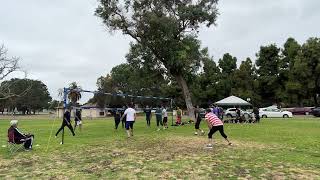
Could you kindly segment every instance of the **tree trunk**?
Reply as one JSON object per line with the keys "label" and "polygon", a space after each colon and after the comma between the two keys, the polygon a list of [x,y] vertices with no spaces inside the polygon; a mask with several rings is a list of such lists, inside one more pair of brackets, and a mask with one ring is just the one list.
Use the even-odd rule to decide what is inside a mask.
{"label": "tree trunk", "polygon": [[183,76],[179,75],[176,75],[175,77],[178,83],[182,89],[185,101],[187,107],[188,113],[190,120],[196,121],[195,120],[194,109],[191,98],[191,95],[187,84],[186,81]]}

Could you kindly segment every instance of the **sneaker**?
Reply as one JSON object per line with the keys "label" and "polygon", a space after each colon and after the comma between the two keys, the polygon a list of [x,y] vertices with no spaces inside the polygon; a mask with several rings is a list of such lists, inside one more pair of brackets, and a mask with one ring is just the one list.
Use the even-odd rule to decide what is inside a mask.
{"label": "sneaker", "polygon": [[57,138],[57,136],[54,137]]}
{"label": "sneaker", "polygon": [[64,143],[60,142],[60,146],[61,145]]}
{"label": "sneaker", "polygon": [[207,143],[206,148],[212,149],[213,147],[213,145],[212,144],[208,144]]}
{"label": "sneaker", "polygon": [[227,144],[230,146],[234,145],[230,142],[230,143]]}
{"label": "sneaker", "polygon": [[201,133],[202,136],[205,135],[205,131],[202,130]]}
{"label": "sneaker", "polygon": [[197,131],[196,133],[195,131],[194,135],[198,135]]}
{"label": "sneaker", "polygon": [[158,128],[157,131],[160,131],[160,128]]}

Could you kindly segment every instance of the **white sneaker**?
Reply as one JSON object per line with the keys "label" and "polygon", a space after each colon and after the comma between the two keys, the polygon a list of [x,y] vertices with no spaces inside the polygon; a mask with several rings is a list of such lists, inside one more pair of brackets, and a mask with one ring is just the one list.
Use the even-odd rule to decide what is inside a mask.
{"label": "white sneaker", "polygon": [[160,131],[160,128],[158,128],[157,131]]}
{"label": "white sneaker", "polygon": [[60,146],[61,145],[64,143],[60,142]]}
{"label": "white sneaker", "polygon": [[205,133],[205,131],[202,130],[201,133],[202,137]]}
{"label": "white sneaker", "polygon": [[212,144],[208,144],[207,143],[206,148],[212,149],[213,147],[213,145]]}
{"label": "white sneaker", "polygon": [[194,135],[198,135],[197,131],[196,133],[195,131]]}
{"label": "white sneaker", "polygon": [[57,138],[57,136],[54,137]]}

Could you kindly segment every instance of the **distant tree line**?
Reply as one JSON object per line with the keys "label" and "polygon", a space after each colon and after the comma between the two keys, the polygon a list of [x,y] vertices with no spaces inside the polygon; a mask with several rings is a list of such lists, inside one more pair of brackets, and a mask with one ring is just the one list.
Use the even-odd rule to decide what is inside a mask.
{"label": "distant tree line", "polygon": [[[265,46],[261,46],[259,52],[256,53],[256,59],[247,58],[237,65],[238,59],[229,53],[224,54],[223,57],[216,61],[208,55],[208,49],[201,49],[201,59],[199,68],[184,74],[185,79],[189,85],[193,103],[203,106],[207,106],[212,103],[231,95],[238,96],[246,100],[249,99],[252,104],[260,107],[275,104],[281,105],[282,107],[295,106],[318,106],[320,90],[320,38],[310,38],[303,44],[299,44],[294,38],[289,38],[282,47],[272,44]],[[185,106],[183,93],[175,78],[168,73],[164,73],[165,69],[155,64],[142,64],[141,57],[143,59],[148,58],[148,52],[144,53],[144,57],[138,51],[139,49],[131,48],[127,56],[127,63],[121,64],[113,68],[110,73],[105,76],[101,76],[97,81],[98,90],[102,92],[121,93],[136,95],[155,96],[170,97],[174,98],[177,106]],[[97,103],[101,106],[118,106],[128,101],[135,101],[141,104],[156,104],[162,103],[148,99],[134,99],[118,97],[106,96],[102,94],[97,94],[88,102]]]}
{"label": "distant tree line", "polygon": [[15,78],[10,80],[1,82],[0,87],[2,93],[10,96],[3,98],[0,94],[0,111],[3,115],[5,109],[10,112],[16,110],[23,113],[21,114],[29,114],[33,113],[34,114],[38,111],[45,109],[53,108],[53,104],[59,102],[53,101],[51,102],[52,99],[48,91],[47,86],[42,82],[37,80],[25,79],[21,79]]}

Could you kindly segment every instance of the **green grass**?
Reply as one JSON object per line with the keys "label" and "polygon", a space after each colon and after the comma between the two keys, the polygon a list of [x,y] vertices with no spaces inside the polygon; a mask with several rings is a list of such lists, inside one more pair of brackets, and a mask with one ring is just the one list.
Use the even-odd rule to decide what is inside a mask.
{"label": "green grass", "polygon": [[[0,179],[12,178],[53,179],[225,179],[252,178],[277,179],[281,178],[294,179],[320,179],[320,119],[312,118],[302,118],[262,120],[261,124],[225,124],[225,131],[234,145],[228,147],[219,134],[214,135],[215,144],[213,150],[203,149],[208,137],[204,136],[193,136],[194,126],[188,125],[181,127],[171,127],[167,130],[156,131],[154,118],[152,122],[152,128],[146,128],[143,118],[138,119],[134,131],[134,138],[128,140],[122,127],[117,132],[113,128],[113,119],[84,120],[84,130],[73,137],[67,129],[64,145],[59,145],[60,138],[56,139],[52,136],[47,147],[52,126],[54,134],[60,125],[61,121],[48,118],[33,120],[27,118],[19,117],[19,128],[26,132],[30,131],[35,134],[35,143],[34,150],[29,152],[19,152],[11,155],[7,152],[7,148],[1,147],[0,152]],[[0,120],[0,145],[6,145],[6,136],[9,120]],[[207,131],[204,122],[201,126]]]}

